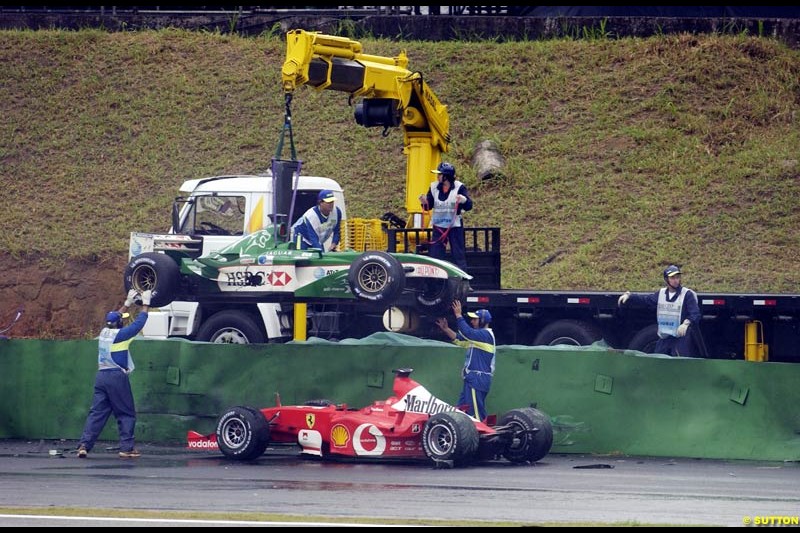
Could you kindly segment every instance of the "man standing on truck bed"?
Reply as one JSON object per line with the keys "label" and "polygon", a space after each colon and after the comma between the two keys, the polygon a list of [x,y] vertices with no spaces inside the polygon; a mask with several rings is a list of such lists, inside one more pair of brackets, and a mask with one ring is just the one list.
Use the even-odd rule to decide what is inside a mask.
{"label": "man standing on truck bed", "polygon": [[334,193],[326,189],[318,193],[317,205],[309,209],[291,228],[291,239],[298,249],[314,248],[324,250],[324,245],[327,240],[332,237],[330,251],[337,251],[341,238],[340,224],[342,220],[342,213],[340,208],[334,204],[335,200]]}
{"label": "man standing on truck bed", "polygon": [[628,301],[641,303],[657,309],[658,339],[654,352],[675,356],[692,357],[691,342],[691,337],[687,335],[689,328],[698,325],[702,317],[695,291],[681,286],[681,272],[678,266],[670,265],[663,272],[666,287],[647,295],[631,294],[629,290],[619,297],[618,303],[621,307]]}
{"label": "man standing on truck bed", "polygon": [[439,175],[440,179],[437,183],[432,183],[426,195],[420,195],[419,199],[424,210],[433,210],[431,219],[433,228],[429,251],[429,256],[437,258],[444,258],[446,245],[449,241],[453,263],[463,270],[467,271],[465,240],[462,212],[472,210],[473,203],[464,184],[455,179],[455,169],[451,163],[442,162],[432,172]]}
{"label": "man standing on truck bed", "polygon": [[495,368],[495,360],[496,346],[494,334],[489,326],[492,318],[490,313],[486,308],[466,313],[469,321],[462,316],[462,305],[458,299],[452,302],[452,308],[457,321],[458,332],[451,329],[445,317],[438,318],[435,322],[454,344],[467,348],[462,372],[463,386],[457,406],[468,414],[482,421],[486,419],[485,401],[490,389]]}

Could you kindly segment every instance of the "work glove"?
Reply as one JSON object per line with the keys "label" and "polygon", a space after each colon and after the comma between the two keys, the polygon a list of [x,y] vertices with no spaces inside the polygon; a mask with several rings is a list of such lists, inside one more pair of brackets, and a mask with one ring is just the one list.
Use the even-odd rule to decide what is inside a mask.
{"label": "work glove", "polygon": [[466,203],[467,199],[466,196],[460,194],[458,195],[457,196],[457,203],[462,204]]}
{"label": "work glove", "polygon": [[152,295],[152,291],[151,290],[147,290],[143,292],[142,292],[141,296],[142,300],[142,305],[145,306],[150,306],[151,302]]}
{"label": "work glove", "polygon": [[627,291],[621,295],[618,300],[618,305],[621,306],[627,302],[630,297],[630,291]]}
{"label": "work glove", "polygon": [[689,327],[691,323],[689,319],[686,319],[677,329],[677,337],[684,337],[686,334]]}
{"label": "work glove", "polygon": [[125,299],[124,305],[125,307],[129,307],[133,305],[138,294],[136,290],[132,288],[128,291],[126,301]]}

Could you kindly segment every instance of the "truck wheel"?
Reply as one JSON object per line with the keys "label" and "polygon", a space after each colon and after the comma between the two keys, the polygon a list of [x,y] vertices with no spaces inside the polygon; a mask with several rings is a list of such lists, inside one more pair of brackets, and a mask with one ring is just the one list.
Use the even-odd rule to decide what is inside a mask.
{"label": "truck wheel", "polygon": [[167,305],[173,301],[178,291],[180,280],[179,267],[175,261],[165,254],[153,252],[145,252],[131,259],[124,271],[124,285],[126,293],[132,288],[141,293],[146,290],[152,290],[151,307],[159,307]]}
{"label": "truck wheel", "polygon": [[450,308],[451,303],[455,300],[463,301],[467,294],[469,289],[468,281],[459,279],[450,279],[446,280],[434,279],[423,281],[422,290],[416,297],[417,302],[422,309],[429,313],[436,314],[446,313]]}
{"label": "truck wheel", "polygon": [[478,451],[479,437],[477,429],[472,419],[464,413],[459,411],[449,411],[435,414],[426,422],[422,436],[423,447],[427,457],[436,462],[441,461],[452,462],[455,467],[469,464],[474,458]]}
{"label": "truck wheel", "polygon": [[595,342],[602,339],[602,333],[597,327],[590,323],[576,320],[559,320],[544,327],[539,333],[534,340],[534,345],[545,345],[549,346],[562,345],[568,345],[577,346],[590,345]]}
{"label": "truck wheel", "polygon": [[374,302],[381,302],[390,305],[405,288],[405,277],[401,263],[393,256],[387,253],[378,251],[370,251],[362,254],[349,266],[348,281],[351,291],[357,298]]}
{"label": "truck wheel", "polygon": [[628,346],[628,350],[634,350],[646,353],[654,353],[655,347],[658,340],[658,328],[657,324],[651,324],[638,331],[631,339]]}
{"label": "truck wheel", "polygon": [[196,336],[196,340],[215,343],[246,344],[258,344],[266,342],[266,337],[259,326],[250,314],[241,311],[229,310],[224,310],[213,315],[203,323]]}
{"label": "truck wheel", "polygon": [[499,426],[509,425],[515,433],[512,440],[503,452],[503,456],[511,462],[517,463],[534,462],[539,460],[549,453],[553,440],[553,430],[549,416],[534,408],[528,407],[509,411],[500,419]]}
{"label": "truck wheel", "polygon": [[260,410],[245,406],[237,406],[229,409],[219,417],[216,430],[217,443],[221,452],[228,458],[241,461],[247,461],[255,459],[263,454],[269,442],[270,436],[269,425]]}

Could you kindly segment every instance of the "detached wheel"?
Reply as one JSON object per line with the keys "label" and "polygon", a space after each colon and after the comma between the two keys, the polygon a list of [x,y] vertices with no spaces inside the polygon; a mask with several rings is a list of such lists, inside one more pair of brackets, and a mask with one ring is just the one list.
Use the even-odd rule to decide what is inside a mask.
{"label": "detached wheel", "polygon": [[255,459],[263,454],[269,442],[270,432],[268,422],[259,410],[245,406],[237,406],[231,408],[219,417],[216,430],[217,443],[221,452],[228,458],[241,461],[247,461]]}
{"label": "detached wheel", "polygon": [[206,342],[236,344],[260,344],[266,342],[266,336],[251,314],[232,310],[224,310],[213,315],[203,323],[196,336],[196,340]]}
{"label": "detached wheel", "polygon": [[180,279],[179,267],[175,261],[165,254],[153,252],[147,252],[134,257],[127,265],[124,272],[124,284],[126,293],[132,288],[140,293],[146,290],[152,290],[151,307],[159,307],[167,305],[173,301],[178,291]]}
{"label": "detached wheel", "polygon": [[477,454],[479,442],[479,435],[472,419],[464,413],[459,411],[450,411],[436,414],[430,417],[423,430],[422,439],[423,447],[427,457],[434,461],[452,461],[455,466],[469,465]]}
{"label": "detached wheel", "polygon": [[589,345],[603,338],[602,333],[597,327],[590,323],[577,320],[559,320],[544,327],[539,333],[534,340],[534,345],[544,345],[548,346],[563,345],[580,346]]}
{"label": "detached wheel", "polygon": [[366,252],[358,257],[351,265],[348,272],[348,282],[352,293],[359,299],[383,303],[389,306],[405,288],[405,277],[402,266],[398,259],[388,253],[375,251],[376,252]]}
{"label": "detached wheel", "polygon": [[514,433],[511,441],[502,453],[505,458],[511,462],[516,463],[536,462],[548,454],[552,446],[553,438],[553,430],[549,416],[534,408],[529,407],[512,410],[505,414],[499,422],[499,426],[509,426]]}

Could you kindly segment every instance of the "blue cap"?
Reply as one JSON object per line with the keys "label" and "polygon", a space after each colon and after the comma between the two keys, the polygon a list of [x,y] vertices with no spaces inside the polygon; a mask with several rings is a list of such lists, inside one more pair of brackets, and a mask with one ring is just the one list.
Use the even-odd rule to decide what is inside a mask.
{"label": "blue cap", "polygon": [[477,318],[479,319],[479,324],[482,326],[491,323],[492,318],[490,312],[486,309],[480,309],[474,312],[468,312],[467,316],[472,319]]}
{"label": "blue cap", "polygon": [[318,195],[318,203],[321,202],[334,202],[335,200],[334,194],[333,191],[329,190],[322,190]]}
{"label": "blue cap", "polygon": [[440,174],[444,176],[448,176],[454,178],[455,176],[455,169],[453,165],[447,162],[443,162],[438,165],[437,170],[432,170],[431,172],[436,174]]}
{"label": "blue cap", "polygon": [[106,323],[110,325],[115,325],[119,323],[122,319],[122,314],[118,311],[109,311],[106,316]]}
{"label": "blue cap", "polygon": [[680,268],[678,266],[674,265],[670,265],[665,269],[663,274],[665,278],[666,278],[681,274]]}

